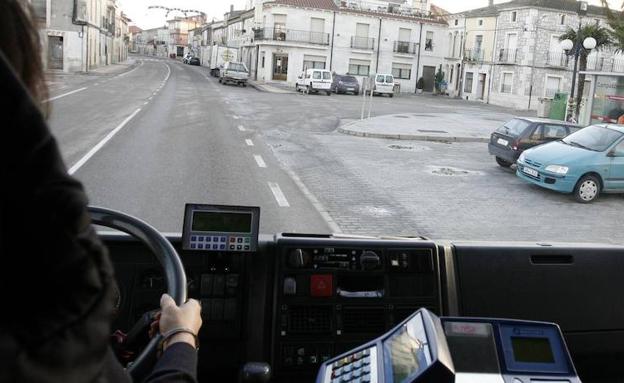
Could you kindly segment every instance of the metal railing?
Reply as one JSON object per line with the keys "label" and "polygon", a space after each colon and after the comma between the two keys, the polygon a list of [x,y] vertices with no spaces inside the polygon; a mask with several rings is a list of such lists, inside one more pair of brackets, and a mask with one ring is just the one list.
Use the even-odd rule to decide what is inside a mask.
{"label": "metal railing", "polygon": [[464,57],[466,61],[477,62],[482,62],[484,59],[484,50],[480,49],[466,49],[464,52]]}
{"label": "metal railing", "polygon": [[417,48],[418,44],[416,43],[409,42],[403,41],[394,41],[394,52],[399,53],[410,54],[414,54],[417,52]]}
{"label": "metal railing", "polygon": [[562,52],[558,52],[554,51],[556,52],[548,52],[546,63],[546,65],[556,67],[567,67],[568,65],[569,59],[567,55]]}
{"label": "metal railing", "polygon": [[624,73],[624,57],[611,57],[593,56],[589,56],[587,62],[587,70],[616,73]]}
{"label": "metal railing", "polygon": [[329,33],[297,30],[276,28],[258,28],[254,30],[254,40],[265,40],[278,41],[295,42],[324,45],[329,45]]}
{"label": "metal railing", "polygon": [[360,49],[370,50],[374,50],[375,48],[375,39],[366,37],[352,36],[351,39],[351,48]]}
{"label": "metal railing", "polygon": [[500,49],[498,56],[498,61],[501,63],[513,64],[517,62],[517,49]]}

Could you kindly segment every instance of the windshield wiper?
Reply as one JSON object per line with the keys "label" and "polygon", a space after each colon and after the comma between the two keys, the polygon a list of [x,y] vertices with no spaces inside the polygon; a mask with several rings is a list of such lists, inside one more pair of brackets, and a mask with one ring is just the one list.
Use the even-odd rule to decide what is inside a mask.
{"label": "windshield wiper", "polygon": [[564,141],[565,142],[573,146],[574,146],[588,150],[595,151],[597,150],[592,149],[581,144],[577,142],[573,141],[568,142]]}

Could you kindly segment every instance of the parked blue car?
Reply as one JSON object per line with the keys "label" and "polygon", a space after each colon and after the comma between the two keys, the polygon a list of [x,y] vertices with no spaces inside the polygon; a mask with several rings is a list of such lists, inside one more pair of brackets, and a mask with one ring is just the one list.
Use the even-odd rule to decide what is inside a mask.
{"label": "parked blue car", "polygon": [[600,124],[586,127],[560,140],[541,145],[524,151],[517,160],[517,177],[545,188],[565,193],[572,193],[578,202],[588,203],[596,200],[601,192],[608,193],[620,192],[624,193],[624,125]]}

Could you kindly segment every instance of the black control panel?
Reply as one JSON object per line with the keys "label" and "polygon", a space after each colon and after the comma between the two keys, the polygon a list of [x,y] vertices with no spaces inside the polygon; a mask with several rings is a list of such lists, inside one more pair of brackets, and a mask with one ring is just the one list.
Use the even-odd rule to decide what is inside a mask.
{"label": "black control panel", "polygon": [[382,334],[406,318],[419,308],[424,307],[436,313],[440,312],[440,296],[438,282],[438,258],[437,249],[433,244],[426,242],[377,241],[339,240],[323,243],[323,239],[279,238],[278,243],[277,271],[275,282],[275,296],[273,333],[272,364],[276,376],[299,375],[308,371],[313,376],[321,363],[355,346]]}

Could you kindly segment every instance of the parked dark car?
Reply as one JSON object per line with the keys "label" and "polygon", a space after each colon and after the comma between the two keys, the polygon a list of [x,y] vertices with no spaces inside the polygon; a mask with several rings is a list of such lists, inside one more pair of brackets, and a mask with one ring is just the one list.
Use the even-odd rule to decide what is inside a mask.
{"label": "parked dark car", "polygon": [[200,59],[197,57],[193,57],[189,59],[189,64],[192,65],[200,66]]}
{"label": "parked dark car", "polygon": [[358,96],[360,87],[359,83],[354,76],[344,75],[334,75],[333,81],[331,86],[331,90],[336,93],[352,93]]}
{"label": "parked dark car", "polygon": [[557,120],[518,117],[509,121],[492,133],[488,147],[490,154],[495,156],[497,163],[503,167],[508,167],[515,163],[518,158],[523,151],[529,148],[552,141],[559,140],[576,131],[582,128],[581,126]]}

